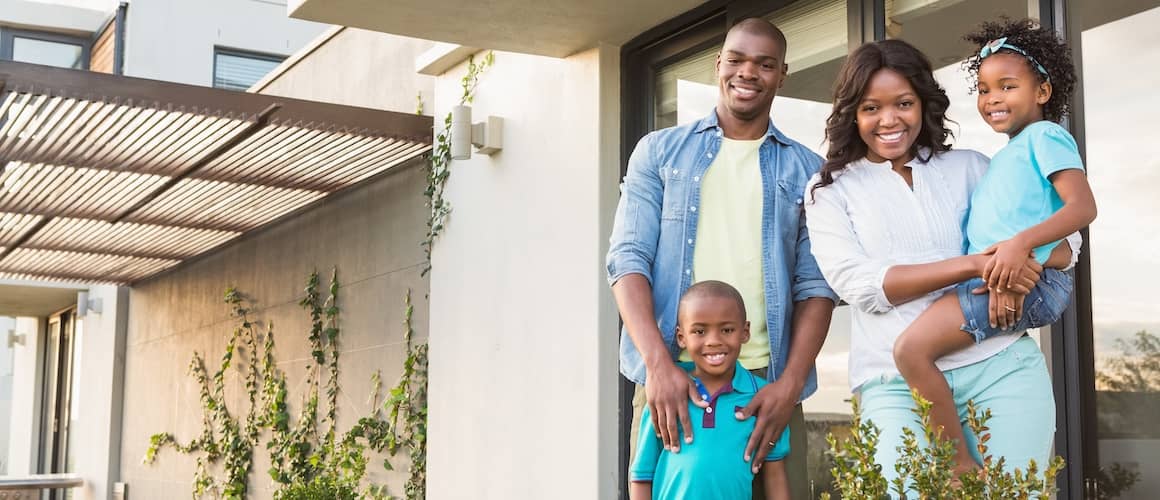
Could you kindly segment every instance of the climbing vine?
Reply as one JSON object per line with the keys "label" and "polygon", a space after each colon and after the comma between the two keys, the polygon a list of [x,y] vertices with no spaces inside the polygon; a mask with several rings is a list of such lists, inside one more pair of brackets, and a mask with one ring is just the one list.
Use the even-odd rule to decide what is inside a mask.
{"label": "climbing vine", "polygon": [[[254,450],[265,433],[269,435],[265,445],[271,464],[267,472],[275,484],[274,498],[281,500],[316,498],[354,499],[359,498],[390,498],[385,485],[364,484],[370,452],[386,452],[393,457],[402,447],[409,450],[410,474],[404,488],[407,499],[423,498],[425,493],[427,345],[412,345],[410,292],[404,297],[404,337],[407,353],[402,377],[380,406],[381,374],[372,374],[371,412],[342,434],[337,431],[337,415],[340,335],[337,273],[333,273],[324,299],[318,274],[311,273],[300,304],[312,318],[307,337],[311,350],[302,405],[295,419],[291,417],[285,376],[275,362],[273,324],[267,323],[265,335],[259,336],[241,294],[234,288],[227,289],[224,300],[239,323],[230,338],[217,370],[210,375],[200,353],[193,354],[189,371],[198,384],[204,424],[199,436],[184,444],[169,432],[152,435],[144,461],[152,464],[166,447],[180,453],[197,455],[193,497],[246,498]],[[248,405],[242,413],[232,414],[224,398],[226,375],[240,351],[250,358],[241,371]],[[383,461],[387,471],[393,469],[389,461]],[[211,472],[221,466],[220,478]]]}
{"label": "climbing vine", "polygon": [[[424,193],[427,198],[427,205],[430,210],[427,225],[427,233],[422,243],[426,256],[426,264],[421,274],[424,275],[431,270],[431,253],[436,239],[443,230],[448,217],[451,212],[451,206],[444,198],[444,189],[450,173],[451,151],[451,125],[452,117],[449,110],[443,121],[443,128],[436,133],[427,171],[427,187]],[[467,72],[461,80],[462,93],[458,104],[463,105],[473,102],[474,92],[480,76],[486,69],[494,64],[494,53],[489,51],[478,63],[472,55],[468,60]],[[423,106],[420,98],[417,108],[422,111]]]}

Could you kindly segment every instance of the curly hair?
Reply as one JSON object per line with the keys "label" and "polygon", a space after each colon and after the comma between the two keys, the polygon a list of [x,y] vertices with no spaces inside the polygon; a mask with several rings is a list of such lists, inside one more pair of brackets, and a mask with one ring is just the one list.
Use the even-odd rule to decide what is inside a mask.
{"label": "curly hair", "polygon": [[880,70],[889,69],[905,77],[919,97],[923,116],[921,129],[909,154],[918,156],[920,147],[928,150],[930,156],[951,149],[946,141],[952,134],[946,124],[949,99],[944,90],[935,80],[929,60],[923,53],[905,41],[890,39],[863,44],[848,56],[834,85],[833,109],[826,121],[825,135],[829,145],[820,173],[821,180],[812,189],[832,184],[836,174],[847,168],[848,164],[866,156],[869,147],[861,140],[855,120],[858,107],[864,97],[870,80]]}
{"label": "curly hair", "polygon": [[[972,93],[977,85],[979,68],[984,60],[978,56],[978,50],[991,41],[1005,36],[1008,43],[1026,51],[1028,55],[1046,69],[1052,89],[1050,99],[1043,106],[1044,119],[1058,123],[1069,111],[1071,98],[1076,82],[1075,70],[1068,45],[1049,29],[1041,27],[1036,21],[1029,19],[1013,20],[1003,15],[998,21],[982,23],[977,30],[962,37],[976,46],[976,52],[963,63],[970,76]],[[1043,83],[1046,77],[1033,67],[1031,61],[1027,59],[1028,69]],[[1008,49],[1000,49],[999,53],[1009,53],[1022,55]]]}

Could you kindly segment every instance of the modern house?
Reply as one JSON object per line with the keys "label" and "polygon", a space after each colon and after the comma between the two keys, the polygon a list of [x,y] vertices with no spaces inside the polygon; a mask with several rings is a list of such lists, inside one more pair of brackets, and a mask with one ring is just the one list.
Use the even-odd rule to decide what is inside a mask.
{"label": "modern house", "polygon": [[[55,353],[53,330],[99,298],[101,312],[84,318],[81,364],[84,412],[96,411],[82,439],[101,451],[85,494],[106,499],[123,482],[134,499],[187,497],[195,462],[171,453],[152,466],[140,464],[152,433],[168,430],[187,439],[201,427],[196,385],[184,372],[194,350],[212,357],[224,346],[233,323],[219,297],[227,285],[253,295],[255,316],[274,321],[290,385],[301,383],[310,348],[300,337],[309,327],[297,303],[304,274],[336,267],[345,287],[343,400],[338,421],[348,424],[370,409],[364,401],[375,370],[391,381],[402,366],[402,296],[411,289],[415,329],[430,345],[427,489],[429,498],[618,498],[624,495],[629,386],[617,373],[618,314],[604,279],[604,256],[625,162],[636,141],[648,131],[695,119],[710,111],[716,90],[713,62],[728,26],[746,16],[766,16],[782,28],[788,39],[789,78],[773,105],[773,121],[785,134],[821,151],[832,81],[849,50],[868,40],[903,38],[928,53],[952,102],[956,146],[992,153],[1005,143],[978,119],[961,63],[972,49],[958,38],[981,22],[1002,15],[1037,18],[1070,41],[1081,79],[1067,126],[1079,142],[1102,213],[1085,235],[1073,305],[1058,324],[1034,333],[1050,363],[1057,403],[1056,452],[1068,461],[1058,483],[1060,498],[1154,499],[1160,491],[1160,434],[1145,424],[1160,395],[1156,373],[1140,363],[1156,343],[1128,344],[1137,332],[1160,333],[1160,311],[1149,287],[1157,262],[1150,234],[1160,215],[1150,186],[1160,182],[1160,164],[1147,152],[1154,134],[1143,123],[1160,111],[1160,73],[1160,2],[1149,0],[1007,2],[995,0],[699,0],[611,2],[289,0],[286,11],[292,18],[342,26],[323,33],[250,88],[247,100],[347,107],[314,116],[339,129],[373,109],[382,113],[377,135],[405,141],[404,113],[437,124],[459,103],[469,58],[493,50],[495,63],[481,74],[472,105],[473,122],[502,117],[502,149],[454,161],[444,195],[454,209],[423,273],[426,174],[420,157],[431,138],[340,188],[321,181],[330,167],[298,167],[301,176],[267,175],[279,149],[252,145],[237,156],[229,183],[322,193],[287,204],[289,211],[263,211],[271,203],[141,212],[156,219],[127,221],[154,225],[163,217],[214,236],[136,237],[110,232],[71,252],[143,260],[98,267],[81,258],[13,259],[48,243],[22,237],[36,213],[1,199],[0,246],[17,249],[0,257],[1,278],[61,282],[36,291],[55,297],[19,309],[33,298],[28,288],[0,290],[0,315],[12,316],[15,359],[11,401],[35,399]],[[804,404],[808,419],[821,430],[849,415],[847,372],[849,313],[840,306],[818,363],[821,390]],[[13,403],[10,448],[28,465],[43,459],[45,405],[32,414]],[[818,431],[810,433],[814,492],[828,487]],[[261,461],[251,482],[256,498],[270,495]],[[222,165],[214,164],[185,181],[210,180]],[[398,488],[399,474],[380,472],[374,477]],[[109,222],[102,213],[55,216]],[[66,231],[40,237],[64,246]],[[244,191],[214,200],[251,200]],[[80,289],[89,290],[88,303],[75,304]],[[295,159],[309,162],[309,146]],[[425,116],[415,116],[417,95]]]}

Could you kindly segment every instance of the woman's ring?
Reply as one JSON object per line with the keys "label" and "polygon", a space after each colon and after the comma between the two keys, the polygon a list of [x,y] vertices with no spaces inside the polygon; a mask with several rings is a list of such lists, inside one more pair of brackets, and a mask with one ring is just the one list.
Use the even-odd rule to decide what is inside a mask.
{"label": "woman's ring", "polygon": [[1008,306],[1004,306],[1007,311],[1014,312],[1016,311],[1016,309],[1012,307]]}
{"label": "woman's ring", "polygon": [[774,441],[770,441],[769,444],[772,447],[776,447],[776,442]]}

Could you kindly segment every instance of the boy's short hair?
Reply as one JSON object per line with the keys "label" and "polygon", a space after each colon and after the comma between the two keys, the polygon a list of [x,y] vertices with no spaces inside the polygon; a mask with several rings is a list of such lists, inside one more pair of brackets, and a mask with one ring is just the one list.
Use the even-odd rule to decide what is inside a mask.
{"label": "boy's short hair", "polygon": [[694,284],[689,287],[682,296],[678,305],[678,319],[684,308],[686,301],[696,298],[709,297],[724,298],[729,299],[735,302],[740,312],[743,321],[747,320],[744,301],[740,293],[731,285],[722,281],[712,280],[706,280]]}

